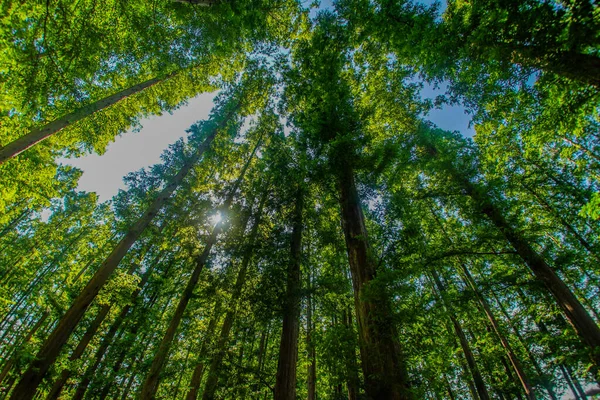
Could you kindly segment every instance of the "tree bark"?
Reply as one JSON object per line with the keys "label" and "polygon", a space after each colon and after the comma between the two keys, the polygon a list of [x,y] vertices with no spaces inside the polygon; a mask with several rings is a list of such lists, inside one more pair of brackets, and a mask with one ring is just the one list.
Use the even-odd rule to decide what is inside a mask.
{"label": "tree bark", "polygon": [[[105,304],[101,306],[96,316],[80,340],[74,351],[69,357],[69,361],[74,361],[80,358],[83,354],[89,343],[110,311],[110,305]],[[54,383],[50,391],[46,397],[46,400],[52,400],[57,399],[67,381],[70,377],[72,372],[69,368],[62,369],[62,371],[58,379]]]}
{"label": "tree bark", "polygon": [[517,61],[521,61],[523,64],[528,65],[548,71],[569,79],[585,83],[600,88],[600,58],[591,54],[587,54],[575,51],[561,51],[555,52],[548,56],[546,52],[538,49],[532,46],[515,46],[515,52]]}
{"label": "tree bark", "polygon": [[346,163],[338,173],[342,226],[344,233],[353,284],[356,315],[359,328],[359,343],[367,398],[374,399],[407,400],[411,398],[406,369],[400,353],[389,299],[381,288],[374,289],[371,285],[376,276],[376,265],[372,256],[359,197],[356,187],[353,169]]}
{"label": "tree bark", "polygon": [[[69,358],[70,361],[78,360],[83,354],[89,343],[110,311],[112,305],[102,305],[96,317],[87,330]],[[61,372],[59,379],[55,382],[45,400],[52,400],[57,399],[67,381],[70,377],[73,371],[67,368]],[[156,264],[162,256],[165,251],[161,251],[152,262],[149,267],[143,275],[141,280],[137,288],[131,295],[131,300],[133,303],[149,279],[152,272]],[[134,262],[128,272],[132,276],[138,267]],[[130,306],[128,303],[122,310],[120,314],[125,316],[129,310]]]}
{"label": "tree bark", "polygon": [[[36,323],[28,333],[25,337],[23,341],[23,345],[29,342],[35,334],[44,323],[50,314],[48,311],[45,311]],[[3,381],[10,371],[17,360],[18,356],[18,352],[15,352],[12,356],[6,363],[0,373],[0,384]]]}
{"label": "tree bark", "polygon": [[[171,321],[155,355],[149,371],[147,374],[141,389],[140,398],[144,400],[154,399],[159,383],[160,373],[165,362],[175,334],[195,288],[197,284],[201,273],[210,255],[212,248],[223,229],[224,221],[219,221],[215,226],[206,242],[204,250],[196,260],[195,267],[183,292]],[[223,207],[223,211],[227,211],[232,203],[235,194],[242,181],[246,171],[260,144],[259,140],[228,195]]]}
{"label": "tree bark", "polygon": [[[354,346],[352,346],[346,360],[346,375],[348,394],[348,400],[357,400],[359,395],[359,385],[360,383],[358,373],[358,368],[356,360],[356,350]],[[354,337],[353,323],[352,320],[352,316],[350,308],[348,307],[343,316],[343,322],[345,326]]]}
{"label": "tree bark", "polygon": [[264,190],[262,198],[247,242],[247,247],[237,276],[230,301],[229,309],[224,320],[214,354],[210,364],[208,375],[202,398],[204,400],[213,400],[217,388],[219,376],[218,375],[225,353],[225,348],[229,340],[229,336],[234,320],[237,307],[237,303],[241,294],[246,278],[248,268],[253,255],[255,243],[262,214],[262,210],[269,191]]}
{"label": "tree bark", "polygon": [[58,356],[62,348],[81,319],[91,303],[116,269],[123,258],[168,200],[204,152],[211,144],[217,133],[216,127],[193,155],[157,196],[146,211],[134,224],[113,250],[75,300],[37,354],[35,359],[27,370],[22,376],[11,396],[10,400],[28,400],[32,399],[39,385],[50,367]]}
{"label": "tree bark", "polygon": [[527,346],[523,337],[517,328],[513,323],[507,311],[502,303],[496,294],[492,291],[492,295],[497,303],[500,310],[509,324],[515,334],[521,343],[527,354],[529,359],[537,373],[542,385],[546,390],[552,400],[558,400],[558,399],[553,389],[551,382],[548,381],[541,367],[535,357]]}
{"label": "tree bark", "polygon": [[448,312],[449,317],[452,323],[455,334],[458,339],[474,383],[478,396],[480,400],[490,400],[491,398],[488,392],[481,374],[477,365],[470,345],[460,323],[456,317],[452,306],[446,301],[445,294],[445,286],[441,280],[439,275],[435,269],[431,270],[433,279],[441,300]]}
{"label": "tree bark", "polygon": [[302,257],[303,208],[304,200],[303,187],[298,187],[296,196],[291,239],[291,254],[287,272],[287,280],[286,299],[284,308],[283,325],[281,336],[280,348],[274,395],[274,400],[296,400],[296,373],[298,354],[298,346],[300,306],[300,291],[301,287],[300,272]]}
{"label": "tree bark", "polygon": [[[123,308],[107,333],[103,338],[101,343],[94,356],[94,362],[86,370],[71,400],[82,400],[88,387],[92,380],[92,376],[96,373],[99,366],[103,358],[121,326],[126,319],[134,305],[128,304]],[[158,295],[154,293],[150,298],[149,305],[144,308],[149,309],[154,303]],[[132,330],[136,330],[140,322],[136,320],[136,324]],[[172,264],[168,264],[170,269]],[[140,287],[144,281],[140,282]],[[150,275],[145,275],[145,277]]]}
{"label": "tree bark", "polygon": [[306,343],[308,354],[308,359],[309,363],[307,369],[307,382],[308,400],[316,400],[316,353],[313,341],[313,320],[312,315],[313,311],[312,296],[311,290],[312,290],[311,274],[309,268],[307,275],[307,288],[308,292],[307,299],[307,326]]}
{"label": "tree bark", "polygon": [[196,400],[197,398],[204,370],[205,363],[204,358],[206,356],[210,343],[215,331],[217,323],[220,317],[221,307],[221,298],[219,297],[216,302],[203,342],[199,354],[199,358],[193,372],[189,387],[189,390],[186,396],[186,400]]}
{"label": "tree bark", "polygon": [[40,127],[31,129],[27,134],[0,148],[0,165],[15,156],[53,135],[72,124],[77,122],[97,112],[105,109],[125,99],[174,76],[178,72],[174,72],[162,78],[153,78],[125,89],[80,108]]}
{"label": "tree bark", "polygon": [[518,378],[525,392],[527,399],[531,400],[535,400],[536,398],[533,388],[522,366],[520,361],[514,352],[510,344],[502,332],[500,327],[495,317],[492,312],[488,302],[483,296],[477,287],[475,282],[470,273],[465,265],[461,263],[461,268],[464,275],[464,279],[475,295],[483,310],[489,322],[500,341]]}
{"label": "tree bark", "polygon": [[461,181],[464,189],[470,195],[481,212],[489,218],[514,248],[535,276],[552,294],[568,320],[578,334],[591,350],[591,358],[595,365],[600,366],[600,329],[593,319],[574,294],[557,274],[531,246],[508,222],[487,196],[473,186],[470,182],[458,175],[457,171],[452,171],[457,180]]}

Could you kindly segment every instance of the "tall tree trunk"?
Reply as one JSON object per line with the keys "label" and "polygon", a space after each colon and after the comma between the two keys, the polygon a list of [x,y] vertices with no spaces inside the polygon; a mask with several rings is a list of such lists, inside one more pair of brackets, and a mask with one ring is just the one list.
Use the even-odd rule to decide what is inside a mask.
{"label": "tall tree trunk", "polygon": [[562,215],[558,212],[550,205],[546,199],[539,195],[537,193],[534,189],[527,184],[523,183],[523,187],[538,200],[539,203],[547,210],[550,215],[559,221],[568,232],[572,234],[583,247],[598,261],[600,261],[600,257],[594,248]]}
{"label": "tall tree trunk", "polygon": [[453,392],[452,387],[447,375],[445,373],[444,375],[444,379],[446,384],[446,388],[448,395],[449,400],[455,400],[455,396]]}
{"label": "tall tree trunk", "polygon": [[[152,362],[141,389],[140,398],[146,400],[154,399],[159,383],[160,373],[165,362],[174,337],[181,320],[198,282],[201,273],[210,255],[211,250],[223,228],[224,222],[220,220],[213,229],[200,256],[195,261],[195,267],[184,290],[171,320]],[[223,205],[222,211],[226,212],[228,210],[250,164],[260,144],[260,139],[254,148],[252,153],[242,170],[238,178],[229,193]]]}
{"label": "tall tree trunk", "polygon": [[18,225],[26,218],[28,218],[32,214],[32,210],[27,208],[24,208],[18,216],[13,218],[0,232],[0,239],[2,238],[11,231]]}
{"label": "tall tree trunk", "polygon": [[312,290],[311,274],[310,269],[308,269],[307,278],[307,288],[308,292],[307,299],[307,323],[306,344],[308,355],[307,382],[308,400],[316,400],[316,352],[313,340],[313,321],[312,314],[313,316]]}
{"label": "tall tree trunk", "polygon": [[570,387],[575,395],[575,397],[583,400],[587,400],[587,396],[578,379],[573,373],[573,372],[569,366],[561,364],[561,368]]}
{"label": "tall tree trunk", "polygon": [[212,233],[207,240],[203,252],[196,260],[196,265],[190,278],[183,292],[174,314],[171,320],[164,336],[154,357],[152,364],[143,384],[140,399],[154,399],[159,383],[160,373],[165,362],[172,342],[185,310],[192,296],[202,271],[210,255],[211,250],[223,228],[220,221],[213,229]]}
{"label": "tall tree trunk", "polygon": [[[110,305],[104,303],[100,308],[95,318],[87,329],[69,358],[71,362],[79,359],[83,354],[89,343],[110,311]],[[46,400],[52,400],[57,399],[67,381],[70,377],[72,372],[69,368],[62,369],[62,371],[58,379],[54,383],[50,391],[46,397]]]}
{"label": "tall tree trunk", "polygon": [[270,322],[267,322],[263,329],[260,337],[256,369],[253,377],[254,379],[253,391],[256,393],[262,393],[262,380],[264,361],[266,357],[267,350],[270,337]]}
{"label": "tall tree trunk", "polygon": [[308,400],[316,400],[317,396],[317,357],[313,340],[313,319],[312,286],[310,268],[306,276],[307,281],[306,286],[308,293],[306,297],[306,347],[308,354],[308,360],[307,381],[306,383],[308,392]]}
{"label": "tall tree trunk", "polygon": [[530,400],[535,400],[536,398],[533,388],[522,366],[520,361],[514,352],[510,344],[502,332],[500,327],[491,309],[487,300],[483,297],[470,273],[465,265],[461,263],[461,268],[467,285],[471,288],[483,310],[489,322],[500,341],[517,376],[522,386],[527,398]]}
{"label": "tall tree trunk", "polygon": [[27,134],[0,148],[0,165],[15,156],[53,135],[72,124],[92,115],[97,112],[105,109],[125,99],[176,75],[179,71],[170,74],[162,78],[153,78],[125,89],[80,108],[40,127],[31,129]]}
{"label": "tall tree trunk", "polygon": [[[140,328],[143,327],[147,320],[147,315],[142,311],[134,321],[133,325],[125,339],[119,347],[121,349],[115,361],[112,365],[112,372],[109,376],[102,379],[103,385],[100,395],[96,396],[99,399],[103,399],[108,395],[113,384],[127,356],[131,354],[130,346],[132,345],[132,341],[136,340]],[[147,349],[144,349],[141,354],[139,353],[134,354],[132,363],[125,363],[130,366],[129,369],[133,378],[137,375],[131,366],[140,360],[144,360]],[[164,305],[159,313],[157,320],[162,320],[170,304],[170,300],[164,304]],[[146,330],[139,341],[144,344],[150,331]],[[152,308],[156,299],[158,298],[158,291],[151,301],[147,308],[148,309]],[[153,341],[156,334],[154,334],[150,341]]]}
{"label": "tall tree trunk", "polygon": [[[175,389],[174,394],[168,396],[176,400],[178,397],[178,393],[180,389],[183,376],[182,372],[181,374],[180,372]],[[183,365],[183,370],[187,370],[188,363],[189,357],[191,350],[191,346],[188,346],[188,350],[187,350]]]}
{"label": "tall tree trunk", "polygon": [[[515,61],[520,63],[551,72],[566,78],[592,85],[598,88],[600,87],[600,58],[592,54],[587,54],[576,51],[559,51],[553,52],[549,56],[547,51],[536,46],[514,45],[505,45],[514,50],[515,57]],[[501,48],[505,47],[500,45]]]}
{"label": "tall tree trunk", "polygon": [[[447,170],[452,177],[472,199],[479,212],[487,216],[513,247],[534,275],[548,290],[553,296],[569,322],[580,337],[590,348],[590,357],[595,366],[600,366],[600,328],[580,302],[575,295],[550,266],[506,219],[502,213],[496,206],[486,191],[476,186],[450,163],[446,163]],[[430,153],[435,155],[439,152],[432,141],[427,143],[430,148]]]}
{"label": "tall tree trunk", "polygon": [[553,389],[551,382],[548,381],[542,369],[537,360],[528,347],[525,342],[523,337],[517,328],[512,321],[507,311],[502,303],[496,294],[491,290],[492,295],[494,298],[502,314],[506,319],[515,334],[521,343],[527,354],[530,361],[534,367],[538,376],[541,381],[541,383],[544,387],[552,400],[558,400],[558,399]]}
{"label": "tall tree trunk", "polygon": [[[103,358],[121,326],[126,319],[133,306],[129,304],[123,308],[107,333],[103,338],[94,356],[94,362],[89,365],[84,374],[71,400],[82,400],[92,379],[92,377],[97,371]],[[148,309],[153,305],[159,295],[156,293],[150,296],[149,305],[144,308]],[[140,285],[142,287],[143,279]]]}
{"label": "tall tree trunk", "polygon": [[[353,344],[348,355],[347,353],[346,368],[346,375],[348,394],[348,400],[357,400],[359,395],[359,385],[360,383],[358,373],[358,368],[356,360],[356,349]],[[354,337],[355,334],[353,327],[352,314],[350,309],[348,306],[348,309],[344,311],[343,322],[345,326]]]}
{"label": "tall tree trunk", "polygon": [[340,168],[338,175],[342,225],[344,233],[353,284],[355,305],[359,331],[359,343],[367,398],[374,399],[407,400],[411,398],[406,368],[402,359],[396,336],[396,331],[393,321],[390,301],[382,287],[374,289],[370,284],[376,275],[376,267],[368,241],[368,237],[354,176],[354,172],[350,165],[345,165]]}
{"label": "tall tree trunk", "polygon": [[[69,358],[71,362],[81,358],[87,346],[108,314],[111,308],[111,304],[107,304],[101,306],[99,311],[95,319],[90,325],[75,349]],[[49,393],[46,397],[46,400],[52,400],[57,399],[67,381],[70,377],[73,371],[65,367],[59,378],[53,385]],[[132,294],[131,300],[133,303],[149,279],[151,274],[159,260],[165,251],[160,251],[150,265],[150,266],[143,275],[141,280],[136,289]],[[127,273],[133,275],[138,267],[134,262]],[[129,305],[126,305],[120,313],[128,312]],[[164,223],[160,230],[164,227]]]}
{"label": "tall tree trunk", "polygon": [[134,224],[113,250],[75,300],[41,348],[27,370],[21,377],[11,396],[10,400],[28,400],[32,399],[39,385],[50,367],[58,356],[62,348],[81,319],[88,307],[116,269],[120,262],[180,184],[204,152],[211,144],[217,133],[216,127],[193,155],[157,196],[146,211]]}
{"label": "tall tree trunk", "polygon": [[[22,344],[23,345],[27,344],[39,329],[44,323],[50,314],[48,311],[45,311],[25,337]],[[0,384],[4,380],[17,360],[18,358],[18,351],[15,351],[10,359],[6,363],[0,373]]]}
{"label": "tall tree trunk", "polygon": [[465,190],[470,195],[481,212],[487,216],[502,233],[507,240],[511,244],[533,273],[536,278],[543,283],[552,294],[565,315],[577,333],[591,349],[591,360],[600,367],[600,329],[593,319],[574,294],[557,274],[531,246],[508,222],[487,196],[459,175],[455,175],[462,183]]}
{"label": "tall tree trunk", "polygon": [[299,186],[296,193],[291,242],[291,254],[287,272],[287,283],[280,348],[274,396],[274,400],[296,400],[296,373],[298,354],[298,347],[300,304],[300,291],[301,287],[300,272],[302,257],[302,243],[303,221],[302,215],[304,200],[303,188]]}
{"label": "tall tree trunk", "polygon": [[261,199],[259,207],[250,233],[247,241],[243,259],[235,283],[230,301],[229,308],[224,320],[214,354],[210,364],[208,375],[202,398],[204,400],[213,400],[218,385],[219,372],[225,353],[226,346],[229,340],[229,336],[234,320],[238,301],[242,291],[246,278],[248,268],[253,255],[257,235],[261,220],[263,207],[269,191],[265,190]]}
{"label": "tall tree trunk", "polygon": [[446,289],[437,271],[432,267],[431,273],[440,298],[448,312],[448,315],[452,323],[456,336],[459,340],[460,345],[464,355],[476,389],[479,400],[490,400],[491,398],[488,392],[481,374],[477,365],[470,345],[460,323],[454,313],[454,309],[447,301],[445,295]]}
{"label": "tall tree trunk", "polygon": [[196,400],[197,398],[204,370],[205,362],[204,358],[206,357],[210,344],[215,332],[217,323],[220,317],[221,309],[221,297],[218,297],[214,307],[213,311],[199,354],[199,358],[194,369],[189,387],[189,390],[186,396],[186,400]]}

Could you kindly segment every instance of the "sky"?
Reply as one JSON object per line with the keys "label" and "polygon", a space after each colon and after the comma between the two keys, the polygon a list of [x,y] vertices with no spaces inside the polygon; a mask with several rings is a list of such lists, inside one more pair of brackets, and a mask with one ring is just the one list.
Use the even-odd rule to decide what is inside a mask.
{"label": "sky", "polygon": [[[83,174],[79,181],[78,190],[97,193],[101,202],[111,199],[120,189],[126,189],[122,179],[127,174],[160,162],[160,154],[171,144],[186,135],[185,131],[195,122],[207,118],[213,104],[213,100],[216,93],[204,93],[192,99],[171,114],[166,113],[161,116],[154,116],[141,121],[142,128],[139,132],[129,131],[116,138],[115,142],[111,143],[104,155],[91,154],[75,159],[64,159],[60,161],[66,164],[72,165],[82,170]],[[424,118],[433,122],[441,128],[452,131],[456,130],[467,136],[472,136],[473,130],[468,126],[470,117],[465,114],[463,108],[456,106],[444,106],[444,109],[434,109]],[[438,95],[443,94],[443,90],[426,86],[422,92],[423,97],[434,98]],[[331,0],[323,0],[320,9],[331,8]],[[431,4],[434,0],[422,0],[423,3]]]}
{"label": "sky", "polygon": [[202,94],[192,99],[171,114],[166,113],[161,116],[153,116],[141,121],[142,128],[139,132],[129,131],[116,138],[115,142],[111,143],[103,155],[91,154],[75,159],[62,159],[62,163],[72,165],[82,170],[83,174],[79,181],[78,190],[97,193],[100,201],[108,200],[117,193],[119,189],[124,189],[123,178],[127,174],[160,162],[160,155],[168,146],[186,135],[186,130],[194,123],[199,120],[207,119],[213,103],[216,92]]}

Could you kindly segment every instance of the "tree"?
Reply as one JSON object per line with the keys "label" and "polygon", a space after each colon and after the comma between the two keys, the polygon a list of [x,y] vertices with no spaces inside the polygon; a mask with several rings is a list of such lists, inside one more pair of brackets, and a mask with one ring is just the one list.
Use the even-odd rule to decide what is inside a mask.
{"label": "tree", "polygon": [[[27,4],[2,2],[0,141],[0,344],[0,398],[42,398],[295,399],[490,399],[583,397],[599,380],[600,315],[599,140],[597,59],[599,54],[597,11],[590,1],[562,2],[474,0],[427,5],[413,1],[343,0],[319,7],[292,0],[123,2],[57,1]],[[210,119],[192,124],[185,137],[166,149],[159,164],[126,175],[124,189],[106,203],[76,188],[81,171],[61,163],[62,157],[77,157],[93,151],[102,153],[113,138],[139,126],[143,117],[173,110],[200,92],[218,90]],[[430,110],[458,104],[471,114],[475,134],[472,139],[425,121]]]}

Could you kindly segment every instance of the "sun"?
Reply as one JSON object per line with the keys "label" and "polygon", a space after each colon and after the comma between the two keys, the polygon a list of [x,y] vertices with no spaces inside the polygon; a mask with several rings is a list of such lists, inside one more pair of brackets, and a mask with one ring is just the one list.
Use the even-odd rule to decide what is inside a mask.
{"label": "sun", "polygon": [[221,212],[217,212],[217,213],[209,218],[212,224],[216,225],[217,224],[222,220],[222,217],[220,213]]}

